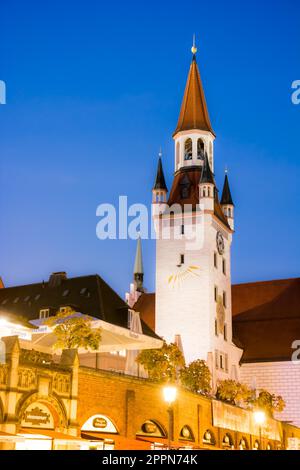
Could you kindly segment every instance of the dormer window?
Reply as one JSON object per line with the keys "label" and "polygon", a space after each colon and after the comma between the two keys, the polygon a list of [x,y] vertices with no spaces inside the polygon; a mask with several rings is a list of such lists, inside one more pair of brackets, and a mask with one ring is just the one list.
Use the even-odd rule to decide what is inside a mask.
{"label": "dormer window", "polygon": [[39,318],[41,319],[45,319],[49,317],[49,313],[50,313],[49,309],[41,309],[39,313]]}

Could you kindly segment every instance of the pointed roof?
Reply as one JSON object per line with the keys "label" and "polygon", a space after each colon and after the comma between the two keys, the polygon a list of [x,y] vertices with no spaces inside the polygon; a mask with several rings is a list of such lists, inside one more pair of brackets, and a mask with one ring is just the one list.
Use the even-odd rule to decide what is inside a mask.
{"label": "pointed roof", "polygon": [[226,172],[225,177],[224,184],[222,193],[221,202],[222,205],[234,205],[232,198],[230,189],[229,184],[227,173]]}
{"label": "pointed roof", "polygon": [[139,237],[137,241],[137,245],[136,252],[134,267],[134,274],[144,274],[143,266],[142,253],[141,242],[141,238]]}
{"label": "pointed roof", "polygon": [[180,112],[176,129],[173,135],[181,131],[195,129],[208,131],[215,135],[211,125],[204,93],[204,91],[196,59],[195,53],[194,53],[188,76]]}
{"label": "pointed roof", "polygon": [[215,184],[213,173],[212,173],[208,159],[207,152],[205,152],[203,167],[202,174],[201,172],[200,184],[204,183],[208,183]]}
{"label": "pointed roof", "polygon": [[159,157],[157,169],[157,171],[155,183],[153,189],[154,190],[158,189],[167,191],[167,188],[163,171],[162,162],[161,157]]}

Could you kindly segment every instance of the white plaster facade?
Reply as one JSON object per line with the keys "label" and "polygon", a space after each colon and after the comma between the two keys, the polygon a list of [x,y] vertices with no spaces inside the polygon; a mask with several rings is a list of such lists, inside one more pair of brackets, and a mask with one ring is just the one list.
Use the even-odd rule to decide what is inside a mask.
{"label": "white plaster facade", "polygon": [[[174,341],[175,335],[180,335],[185,357],[187,363],[197,359],[203,359],[207,361],[212,373],[214,386],[218,379],[233,378],[238,379],[239,363],[242,351],[232,343],[231,287],[230,264],[230,252],[233,233],[217,220],[212,211],[200,210],[199,215],[193,217],[190,213],[173,217],[170,224],[170,215],[164,216],[159,230],[157,223],[156,260],[156,332],[169,342]],[[217,307],[217,300],[220,295],[223,300],[223,293],[226,301],[224,322],[226,331],[224,339],[224,331],[216,333]],[[220,255],[217,249],[216,240],[217,232],[221,232],[224,240],[224,253]],[[197,247],[191,239],[191,234],[196,232],[199,237]],[[184,224],[184,234],[180,233]],[[207,208],[206,202],[201,208]],[[185,261],[182,264],[182,255]]]}
{"label": "white plaster facade", "polygon": [[[190,130],[188,131],[183,131],[179,132],[174,136],[175,148],[175,171],[183,167],[199,165],[199,160],[197,157],[197,144],[198,138],[202,140],[204,144],[204,151],[207,153],[212,171],[214,171],[214,145],[213,145],[215,137],[211,132],[208,131]],[[184,157],[185,144],[186,140],[190,138],[192,141],[192,159],[186,161]]]}

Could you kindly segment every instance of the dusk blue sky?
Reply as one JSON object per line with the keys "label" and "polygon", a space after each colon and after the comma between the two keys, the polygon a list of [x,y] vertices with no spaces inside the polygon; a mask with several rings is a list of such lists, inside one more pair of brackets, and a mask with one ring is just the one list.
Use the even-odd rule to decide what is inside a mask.
{"label": "dusk blue sky", "polygon": [[[215,165],[216,179],[221,190],[226,164],[236,208],[236,231],[233,244],[232,277],[233,283],[299,276],[300,256],[299,243],[300,107],[291,103],[291,83],[300,77],[300,4],[299,0],[271,1],[135,1],[53,1],[49,2],[1,0],[0,77],[7,84],[7,105],[0,105],[0,273],[7,286],[46,280],[51,272],[64,270],[71,276],[98,273],[123,296],[131,281],[135,249],[135,241],[101,241],[96,238],[96,207],[103,202],[116,203],[119,195],[128,195],[129,202],[150,203],[159,147],[163,149],[163,162],[167,184],[171,186],[174,165],[172,133],[175,128],[191,58],[192,33],[196,33],[198,49],[197,59],[205,90],[211,121],[217,136],[215,143]],[[155,243],[144,240],[143,245],[146,285],[150,291],[154,289],[155,259]]]}

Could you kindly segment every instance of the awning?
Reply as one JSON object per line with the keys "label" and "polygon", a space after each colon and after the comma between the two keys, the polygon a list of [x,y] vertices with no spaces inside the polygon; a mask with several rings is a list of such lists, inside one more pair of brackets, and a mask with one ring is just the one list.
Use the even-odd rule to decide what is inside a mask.
{"label": "awning", "polygon": [[21,437],[14,434],[12,434],[2,431],[0,431],[0,440],[1,442],[6,441],[11,441],[15,442],[18,441],[22,441],[25,439]]}
{"label": "awning", "polygon": [[[159,349],[162,345],[162,340],[143,334],[133,332],[129,329],[100,320],[95,320],[91,323],[93,328],[101,328],[102,332],[100,345],[98,350],[93,350],[93,353],[100,352],[108,352],[125,350]],[[45,352],[52,352],[52,349],[57,340],[52,327],[43,324],[44,320],[33,320],[32,322],[38,329],[31,331],[30,348],[36,348]],[[85,354],[89,352],[83,348],[78,349],[79,354]],[[21,346],[26,348],[26,343],[28,345],[28,341],[21,341]],[[57,353],[61,352],[58,348]]]}
{"label": "awning", "polygon": [[93,432],[82,432],[81,435],[84,439],[95,440],[100,440],[104,441],[107,440],[114,441],[114,445],[116,450],[149,450],[151,445],[147,442],[144,442],[122,436],[118,434],[101,433]]}
{"label": "awning", "polygon": [[[168,438],[162,437],[154,437],[141,435],[137,435],[139,436],[136,436],[137,440],[151,443],[155,443],[159,444],[163,447],[167,447],[168,445]],[[179,441],[171,441],[170,444],[172,448],[181,448],[185,447],[185,448],[189,447],[195,449],[200,449],[200,445],[196,445],[196,443],[192,441],[181,440]]]}
{"label": "awning", "polygon": [[21,428],[19,431],[18,435],[20,435],[28,439],[36,439],[40,438],[44,439],[46,438],[54,440],[65,441],[69,441],[82,443],[85,440],[80,437],[73,436],[66,433],[58,432],[58,431],[42,429],[30,428]]}

